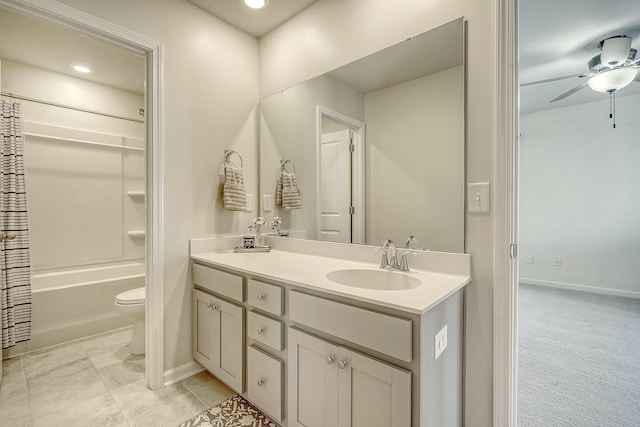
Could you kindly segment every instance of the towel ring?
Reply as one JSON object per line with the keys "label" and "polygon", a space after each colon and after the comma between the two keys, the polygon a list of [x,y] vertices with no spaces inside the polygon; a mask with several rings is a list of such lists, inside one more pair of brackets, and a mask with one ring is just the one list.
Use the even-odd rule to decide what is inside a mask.
{"label": "towel ring", "polygon": [[233,150],[229,149],[225,149],[224,154],[224,163],[231,163],[229,158],[230,158],[231,155],[235,154],[239,157],[240,161],[240,167],[243,167],[243,160],[240,154],[237,152]]}
{"label": "towel ring", "polygon": [[286,171],[286,165],[289,164],[292,166],[293,170],[292,174],[296,172],[295,164],[290,160],[288,159],[281,159],[281,171]]}

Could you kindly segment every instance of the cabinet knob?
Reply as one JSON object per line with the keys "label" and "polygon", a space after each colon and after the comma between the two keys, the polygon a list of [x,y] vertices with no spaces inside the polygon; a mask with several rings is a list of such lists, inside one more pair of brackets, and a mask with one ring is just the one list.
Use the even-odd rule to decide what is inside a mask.
{"label": "cabinet knob", "polygon": [[262,386],[264,383],[264,379],[258,379],[257,384],[258,386]]}
{"label": "cabinet knob", "polygon": [[264,328],[258,328],[257,331],[258,334],[260,335],[264,333]]}
{"label": "cabinet knob", "polygon": [[217,310],[220,308],[216,305],[213,305],[213,310]]}
{"label": "cabinet knob", "polygon": [[211,309],[213,309],[213,303],[209,302],[208,304],[207,302],[207,307]]}
{"label": "cabinet knob", "polygon": [[345,360],[341,360],[338,364],[339,368],[341,369],[345,369],[347,365],[347,361]]}
{"label": "cabinet knob", "polygon": [[259,300],[263,300],[265,299],[265,295],[261,293],[260,292],[257,296],[258,301]]}
{"label": "cabinet knob", "polygon": [[331,365],[335,360],[335,357],[332,355],[328,356],[327,356],[326,360],[327,364]]}

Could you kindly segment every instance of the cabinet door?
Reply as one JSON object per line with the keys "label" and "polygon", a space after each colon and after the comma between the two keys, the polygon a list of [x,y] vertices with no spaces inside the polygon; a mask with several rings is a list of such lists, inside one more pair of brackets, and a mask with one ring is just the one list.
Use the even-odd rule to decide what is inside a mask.
{"label": "cabinet door", "polygon": [[213,355],[212,362],[213,372],[219,379],[227,384],[232,389],[239,393],[243,393],[243,372],[244,326],[244,308],[235,305],[219,299],[214,298],[213,310],[215,314],[214,319]]}
{"label": "cabinet door", "polygon": [[339,423],[339,427],[409,427],[411,423],[411,373],[340,347],[339,352]]}
{"label": "cabinet door", "polygon": [[319,339],[293,329],[289,329],[289,350],[288,371],[289,375],[288,400],[289,427],[334,427],[338,425],[338,347]]}
{"label": "cabinet door", "polygon": [[192,309],[193,323],[192,328],[193,332],[192,339],[192,348],[193,358],[204,366],[208,370],[212,371],[213,367],[212,360],[214,354],[213,345],[215,333],[214,328],[216,323],[215,318],[216,314],[213,309],[214,301],[214,297],[197,290],[193,290],[192,297]]}

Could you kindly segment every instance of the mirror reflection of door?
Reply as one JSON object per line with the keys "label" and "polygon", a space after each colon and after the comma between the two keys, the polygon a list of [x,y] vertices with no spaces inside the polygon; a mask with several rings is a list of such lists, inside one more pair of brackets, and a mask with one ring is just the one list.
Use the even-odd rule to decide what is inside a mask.
{"label": "mirror reflection of door", "polygon": [[[362,231],[364,227],[362,212],[357,212],[363,208],[364,188],[362,177],[358,175],[364,155],[363,141],[360,136],[364,126],[361,122],[346,117],[351,123],[343,122],[323,113],[319,115],[318,131],[319,183],[318,193],[319,197],[319,222],[318,239],[325,241],[348,243],[362,243],[364,238]],[[334,117],[342,117],[336,112]]]}
{"label": "mirror reflection of door", "polygon": [[347,243],[352,243],[351,197],[351,154],[350,150],[351,140],[351,130],[347,128],[331,132],[324,132],[325,122],[333,121],[329,119],[323,119],[323,132],[321,136],[320,151],[320,173],[321,181],[320,214],[321,221],[320,240]]}

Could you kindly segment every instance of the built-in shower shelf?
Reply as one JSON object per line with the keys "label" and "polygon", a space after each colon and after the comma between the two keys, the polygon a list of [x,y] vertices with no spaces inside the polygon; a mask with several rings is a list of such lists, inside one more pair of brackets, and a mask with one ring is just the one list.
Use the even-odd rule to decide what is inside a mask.
{"label": "built-in shower shelf", "polygon": [[130,230],[132,231],[128,231],[128,235],[130,238],[139,239],[144,239],[145,237],[145,230]]}
{"label": "built-in shower shelf", "polygon": [[143,202],[145,198],[145,192],[143,191],[128,191],[127,194],[133,201],[139,202]]}

